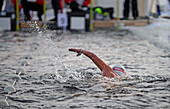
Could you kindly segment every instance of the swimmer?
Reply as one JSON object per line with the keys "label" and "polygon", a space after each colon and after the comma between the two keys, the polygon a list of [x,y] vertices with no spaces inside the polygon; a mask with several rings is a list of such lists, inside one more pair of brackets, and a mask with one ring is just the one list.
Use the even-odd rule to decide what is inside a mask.
{"label": "swimmer", "polygon": [[117,76],[121,76],[126,75],[125,69],[124,67],[120,65],[116,65],[111,68],[110,66],[106,64],[106,63],[93,53],[85,50],[79,49],[70,48],[69,51],[76,52],[78,57],[79,56],[82,54],[83,54],[91,59],[94,63],[101,71],[103,76],[110,78],[113,78]]}

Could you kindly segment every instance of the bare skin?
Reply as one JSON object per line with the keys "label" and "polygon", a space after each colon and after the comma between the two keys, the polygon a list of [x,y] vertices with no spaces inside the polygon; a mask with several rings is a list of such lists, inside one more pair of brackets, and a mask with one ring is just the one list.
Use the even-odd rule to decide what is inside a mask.
{"label": "bare skin", "polygon": [[103,76],[105,76],[109,78],[113,78],[119,75],[113,71],[113,69],[102,60],[97,56],[93,53],[85,50],[79,49],[70,48],[69,51],[76,52],[78,57],[79,56],[82,54],[83,54],[91,59],[94,63],[101,71]]}

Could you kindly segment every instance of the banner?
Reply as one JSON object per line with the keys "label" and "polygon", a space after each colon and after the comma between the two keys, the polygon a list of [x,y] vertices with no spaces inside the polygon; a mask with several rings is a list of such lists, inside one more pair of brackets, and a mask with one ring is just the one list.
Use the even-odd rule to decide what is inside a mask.
{"label": "banner", "polygon": [[67,19],[67,14],[63,14],[59,13],[58,16],[58,26],[61,27],[67,27],[68,23],[68,19],[67,21],[68,17]]}

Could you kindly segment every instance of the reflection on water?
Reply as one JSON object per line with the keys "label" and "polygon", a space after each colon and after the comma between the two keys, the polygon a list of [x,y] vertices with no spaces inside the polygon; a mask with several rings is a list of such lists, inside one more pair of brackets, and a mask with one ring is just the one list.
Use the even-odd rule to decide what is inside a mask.
{"label": "reflection on water", "polygon": [[[169,54],[162,49],[158,48],[144,40],[139,39],[130,32],[126,30],[120,32],[112,31],[98,31],[89,33],[75,34],[67,32],[59,36],[55,31],[50,31],[35,33],[16,33],[20,35],[14,37],[12,32],[4,33],[0,41],[0,49],[1,53],[0,58],[0,69],[1,75],[0,80],[1,92],[2,92],[4,87],[12,82],[11,77],[15,72],[19,65],[25,55],[30,54],[34,56],[32,60],[29,60],[31,65],[26,68],[26,74],[22,76],[22,80],[18,82],[16,86],[17,92],[9,95],[8,99],[10,106],[4,109],[23,109],[28,108],[35,109],[39,108],[46,109],[57,108],[61,109],[74,108],[87,108],[91,109],[96,108],[100,108],[104,109],[109,108],[170,108],[170,75],[169,77],[170,67]],[[120,64],[124,65],[128,74],[126,77],[118,77],[113,79],[109,79],[105,77],[102,77],[100,72],[92,62],[85,56],[76,57],[75,54],[68,51],[70,47],[87,49],[94,52],[107,63],[110,65]],[[2,100],[6,94],[1,93]]]}

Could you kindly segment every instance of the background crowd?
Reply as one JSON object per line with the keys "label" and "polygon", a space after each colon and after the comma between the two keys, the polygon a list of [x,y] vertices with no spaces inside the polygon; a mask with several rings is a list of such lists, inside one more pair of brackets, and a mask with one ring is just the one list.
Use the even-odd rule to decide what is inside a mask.
{"label": "background crowd", "polygon": [[[43,9],[43,0],[18,0],[20,1],[19,5],[19,9],[20,11],[22,10],[24,14],[24,18],[26,21],[31,20],[32,20],[32,18],[30,14],[30,11],[37,11],[37,15],[40,21],[42,21]],[[89,12],[90,10],[89,6],[90,2],[90,0],[64,0],[65,4],[65,6],[69,7],[72,11],[73,12],[80,11],[78,12],[86,11],[84,12]],[[126,20],[129,19],[129,14],[131,9],[133,19],[135,20],[137,19],[139,15],[138,14],[138,4],[137,0],[125,0],[124,3],[123,18],[121,18]],[[109,16],[109,19],[114,19],[113,12],[114,14],[114,8],[117,8],[115,7],[109,7],[105,8],[105,7],[98,6],[93,8],[94,12],[95,13],[105,16]],[[50,0],[50,2],[51,5],[54,11],[54,18],[50,20],[53,21],[57,21],[57,17],[58,13],[62,13],[63,7],[64,7],[62,4],[62,0]],[[0,12],[2,11],[11,12],[15,12],[16,8],[16,0],[6,0],[6,5],[4,9],[5,10],[2,10],[4,2],[4,0],[0,0]],[[170,3],[170,0],[166,0],[169,1]]]}

